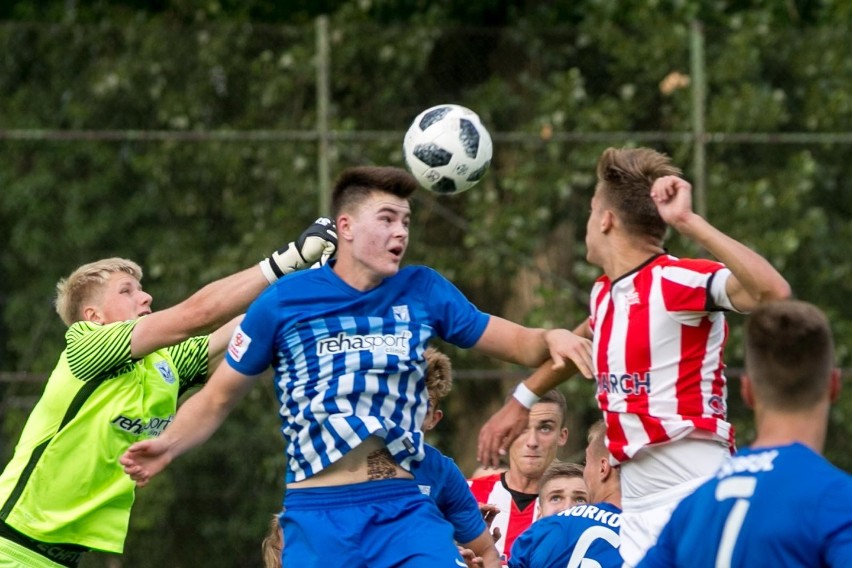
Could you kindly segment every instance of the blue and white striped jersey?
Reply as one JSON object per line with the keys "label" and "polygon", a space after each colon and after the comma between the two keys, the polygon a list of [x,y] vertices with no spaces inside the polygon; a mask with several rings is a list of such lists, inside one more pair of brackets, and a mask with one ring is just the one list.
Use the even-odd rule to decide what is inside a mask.
{"label": "blue and white striped jersey", "polygon": [[852,566],[852,476],[837,468],[816,452],[799,442],[787,446],[744,448],[722,466],[717,474],[679,504],[657,541],[639,564],[639,568],[686,567],[690,568],[749,567],[759,566],[813,568]]}
{"label": "blue and white striped jersey", "polygon": [[226,358],[231,367],[244,375],[257,375],[272,364],[287,450],[287,483],[306,479],[339,459],[372,434],[382,438],[398,463],[407,469],[423,458],[422,422],[426,409],[427,395],[423,378],[425,363],[423,354],[430,339],[436,337],[465,349],[477,343],[490,318],[471,304],[454,285],[429,267],[407,266],[372,290],[361,292],[349,286],[332,271],[333,261],[322,268],[293,273],[273,284],[253,303],[231,339]]}

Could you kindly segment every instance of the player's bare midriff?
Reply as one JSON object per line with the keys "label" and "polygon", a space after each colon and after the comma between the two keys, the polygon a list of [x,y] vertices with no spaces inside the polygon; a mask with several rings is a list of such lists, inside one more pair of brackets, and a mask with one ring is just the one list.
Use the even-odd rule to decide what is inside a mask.
{"label": "player's bare midriff", "polygon": [[302,488],[346,485],[371,481],[396,478],[403,479],[413,479],[412,475],[396,463],[382,439],[371,435],[362,443],[339,460],[308,479],[287,484],[287,488]]}

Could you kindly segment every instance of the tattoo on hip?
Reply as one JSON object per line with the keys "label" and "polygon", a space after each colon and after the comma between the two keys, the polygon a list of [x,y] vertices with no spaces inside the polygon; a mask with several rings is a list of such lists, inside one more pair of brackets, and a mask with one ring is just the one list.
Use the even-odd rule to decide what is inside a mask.
{"label": "tattoo on hip", "polygon": [[395,478],[397,475],[397,465],[387,448],[382,448],[371,453],[367,456],[368,476],[369,480],[375,480]]}

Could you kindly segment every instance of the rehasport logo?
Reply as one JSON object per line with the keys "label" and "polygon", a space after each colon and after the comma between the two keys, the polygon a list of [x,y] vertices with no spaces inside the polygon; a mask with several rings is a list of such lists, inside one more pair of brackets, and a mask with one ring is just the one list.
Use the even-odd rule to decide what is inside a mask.
{"label": "rehasport logo", "polygon": [[121,415],[112,420],[111,424],[121,430],[136,435],[145,435],[151,437],[158,437],[163,431],[174,419],[174,413],[167,418],[153,417],[146,422],[139,418],[132,418]]}
{"label": "rehasport logo", "polygon": [[402,356],[407,355],[410,350],[409,343],[412,333],[407,330],[394,334],[384,334],[348,335],[340,332],[337,336],[320,340],[317,344],[317,356],[332,355],[345,352],[360,351],[366,351],[392,354]]}

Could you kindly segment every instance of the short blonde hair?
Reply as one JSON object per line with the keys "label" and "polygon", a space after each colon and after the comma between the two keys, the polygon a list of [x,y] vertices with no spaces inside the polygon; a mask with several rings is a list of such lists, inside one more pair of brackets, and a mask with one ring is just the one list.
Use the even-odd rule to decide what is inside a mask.
{"label": "short blonde hair", "polygon": [[597,458],[607,457],[608,458],[610,454],[606,444],[606,423],[603,419],[599,419],[589,427],[587,439],[589,448],[593,456]]}
{"label": "short blonde hair", "polygon": [[424,354],[427,366],[425,374],[425,380],[428,397],[436,404],[448,395],[452,388],[452,366],[449,357],[445,354],[433,347],[429,347]]}
{"label": "short blonde hair", "polygon": [[539,481],[539,495],[541,495],[545,485],[554,479],[561,478],[574,478],[583,479],[583,466],[575,463],[566,462],[562,462],[558,460],[554,460],[543,473]]}
{"label": "short blonde hair", "polygon": [[74,270],[68,277],[60,280],[56,287],[57,293],[55,303],[56,311],[65,324],[69,326],[83,319],[82,310],[85,304],[91,301],[106,283],[112,273],[124,272],[141,281],[143,273],[139,265],[130,260],[115,257],[97,261],[83,265]]}

